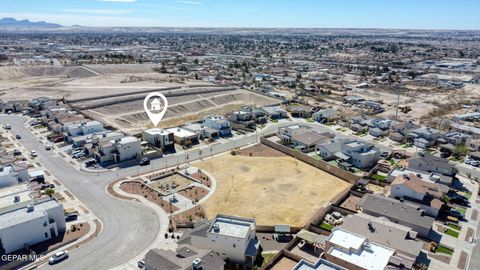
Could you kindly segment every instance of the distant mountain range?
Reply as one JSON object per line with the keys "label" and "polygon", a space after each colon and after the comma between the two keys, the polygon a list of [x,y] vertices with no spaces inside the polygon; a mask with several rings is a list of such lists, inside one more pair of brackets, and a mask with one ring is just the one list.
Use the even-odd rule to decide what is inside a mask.
{"label": "distant mountain range", "polygon": [[32,22],[28,20],[17,20],[14,18],[3,18],[1,19],[0,20],[0,27],[6,27],[27,28],[59,28],[63,26],[58,24],[45,22],[44,21],[36,22]]}

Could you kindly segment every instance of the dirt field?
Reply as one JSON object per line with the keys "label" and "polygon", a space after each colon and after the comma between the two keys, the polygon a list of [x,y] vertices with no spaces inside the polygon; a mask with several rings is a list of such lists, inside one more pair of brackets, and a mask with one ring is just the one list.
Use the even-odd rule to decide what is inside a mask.
{"label": "dirt field", "polygon": [[198,201],[200,200],[208,194],[208,190],[205,189],[197,186],[193,186],[186,189],[180,191],[177,193],[191,200],[195,200]]}
{"label": "dirt field", "polygon": [[334,176],[287,156],[281,157],[252,157],[226,154],[209,160],[193,163],[192,165],[207,171],[214,176],[217,182],[216,192],[210,197],[204,205],[207,217],[211,218],[218,213],[256,218],[259,225],[289,224],[293,226],[303,226],[316,210],[339,193],[351,185]]}
{"label": "dirt field", "polygon": [[[89,97],[99,97],[103,95],[125,93],[176,86],[187,86],[191,84],[208,86],[212,84],[199,80],[180,82],[173,76],[157,73],[153,71],[154,65],[127,64],[123,65],[99,65],[77,66],[42,66],[0,67],[0,95],[3,100],[28,100],[35,97],[45,96],[55,98],[60,98],[64,97],[68,99],[84,98]],[[136,78],[132,82],[128,81],[132,76]]]}
{"label": "dirt field", "polygon": [[245,156],[258,157],[277,157],[286,156],[285,154],[277,150],[260,143],[253,146],[246,148],[242,149],[239,151],[239,155]]}
{"label": "dirt field", "polygon": [[[193,93],[179,97],[168,97],[169,103],[168,109],[164,117],[158,126],[164,128],[174,127],[189,122],[195,122],[206,116],[214,114],[224,115],[232,111],[237,110],[243,106],[247,105],[262,106],[274,104],[278,102],[278,100],[240,89],[233,90],[227,89],[222,89],[217,92],[200,94]],[[133,134],[137,133],[144,129],[153,127],[143,108],[143,100],[134,100],[90,109],[83,111],[88,115],[95,119],[105,122],[128,133]],[[196,91],[200,89],[196,88],[190,91]],[[201,88],[205,91],[209,88]]]}

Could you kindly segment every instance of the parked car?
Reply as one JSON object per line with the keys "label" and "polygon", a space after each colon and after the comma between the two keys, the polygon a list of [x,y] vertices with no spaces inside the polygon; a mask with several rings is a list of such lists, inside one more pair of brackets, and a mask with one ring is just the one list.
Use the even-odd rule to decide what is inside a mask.
{"label": "parked car", "polygon": [[31,151],[31,156],[33,157],[37,157],[38,155],[36,151],[34,150]]}
{"label": "parked car", "polygon": [[468,198],[467,197],[457,193],[457,192],[450,190],[447,194],[451,199],[456,198],[468,201]]}
{"label": "parked car", "polygon": [[19,134],[18,134],[14,137],[18,140],[22,138]]}
{"label": "parked car", "polygon": [[139,163],[140,167],[141,166],[149,165],[150,164],[150,160],[147,158],[142,158]]}
{"label": "parked car", "polygon": [[143,260],[139,260],[137,264],[138,268],[140,268],[141,269],[145,267],[145,261]]}
{"label": "parked car", "polygon": [[461,219],[463,219],[464,216],[456,209],[455,208],[451,208],[450,211],[450,213],[449,214],[454,217]]}
{"label": "parked car", "polygon": [[78,149],[74,149],[71,153],[72,155],[81,154],[85,152],[84,149],[82,149],[76,148]]}
{"label": "parked car", "polygon": [[14,156],[18,156],[22,154],[20,150],[16,149],[14,149],[13,154]]}
{"label": "parked car", "polygon": [[42,184],[41,186],[41,190],[43,190],[49,188],[54,189],[55,187],[55,185],[53,184]]}
{"label": "parked car", "polygon": [[72,157],[76,159],[80,158],[85,156],[85,153],[81,152],[74,154]]}
{"label": "parked car", "polygon": [[90,167],[96,164],[98,162],[94,159],[92,158],[90,159],[89,159],[85,161],[85,165],[86,167]]}
{"label": "parked car", "polygon": [[449,152],[441,152],[440,155],[440,157],[445,158],[447,158],[451,156],[451,153]]}
{"label": "parked car", "polygon": [[65,215],[65,220],[66,222],[73,221],[77,220],[78,219],[78,215],[75,213],[72,213],[68,214],[66,217]]}
{"label": "parked car", "polygon": [[461,198],[459,197],[454,197],[456,198],[452,198],[448,201],[451,203],[457,204],[463,206],[469,206],[469,201]]}
{"label": "parked car", "polygon": [[480,162],[472,159],[466,159],[464,163],[469,165],[477,167],[480,166]]}
{"label": "parked car", "polygon": [[65,250],[63,250],[56,253],[52,256],[49,259],[48,263],[51,265],[58,263],[68,258],[69,256],[68,252]]}

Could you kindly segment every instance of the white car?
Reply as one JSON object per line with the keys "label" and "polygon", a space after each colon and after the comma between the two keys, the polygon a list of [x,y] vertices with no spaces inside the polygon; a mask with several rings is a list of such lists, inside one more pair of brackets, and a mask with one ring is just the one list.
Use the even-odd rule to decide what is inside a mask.
{"label": "white car", "polygon": [[49,259],[48,263],[51,265],[58,263],[68,258],[69,256],[68,252],[65,250],[63,250],[56,253],[52,256]]}
{"label": "white car", "polygon": [[45,145],[45,150],[50,151],[52,149],[52,145],[48,143],[46,144]]}
{"label": "white car", "polygon": [[31,151],[31,156],[33,157],[37,157],[38,155],[36,151],[34,150]]}

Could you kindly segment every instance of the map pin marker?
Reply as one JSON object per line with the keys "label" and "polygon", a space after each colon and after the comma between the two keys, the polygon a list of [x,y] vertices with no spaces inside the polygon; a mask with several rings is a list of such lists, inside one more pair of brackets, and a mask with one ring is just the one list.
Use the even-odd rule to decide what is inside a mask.
{"label": "map pin marker", "polygon": [[[143,103],[145,111],[147,114],[149,118],[155,127],[157,126],[165,114],[167,110],[168,106],[168,102],[165,96],[162,94],[158,92],[153,92],[149,94],[148,94],[144,100],[144,103]],[[149,100],[152,99],[151,101]]]}

